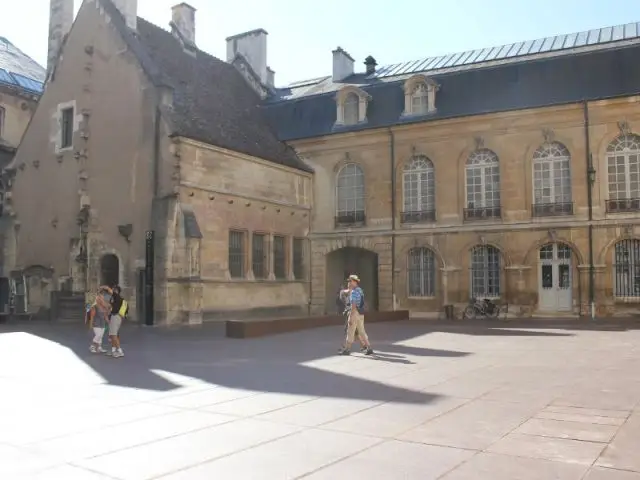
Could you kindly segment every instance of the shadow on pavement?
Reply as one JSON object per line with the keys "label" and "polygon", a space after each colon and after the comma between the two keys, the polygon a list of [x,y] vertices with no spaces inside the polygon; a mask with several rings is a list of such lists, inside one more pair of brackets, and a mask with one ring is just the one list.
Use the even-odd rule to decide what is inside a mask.
{"label": "shadow on pavement", "polygon": [[[155,371],[163,371],[198,379],[221,386],[255,391],[403,403],[422,404],[434,401],[439,396],[397,387],[349,375],[349,362],[359,362],[356,358],[336,356],[343,334],[342,327],[330,327],[255,339],[237,340],[227,339],[220,324],[168,329],[148,328],[130,324],[124,326],[122,339],[126,357],[121,359],[92,355],[88,350],[90,335],[84,326],[49,323],[0,326],[0,333],[23,332],[45,339],[67,348],[111,385],[158,391],[168,391],[182,387]],[[468,335],[567,336],[571,333],[536,332],[469,326],[446,328],[424,322],[411,321],[371,325],[372,340],[380,361],[396,364],[414,364],[407,356],[457,358],[471,355],[467,352],[421,348],[402,344],[413,338],[435,332],[449,332]],[[50,365],[52,374],[60,374],[54,365]],[[338,371],[330,371],[333,365],[339,365]],[[362,364],[353,363],[354,368],[362,368]]]}

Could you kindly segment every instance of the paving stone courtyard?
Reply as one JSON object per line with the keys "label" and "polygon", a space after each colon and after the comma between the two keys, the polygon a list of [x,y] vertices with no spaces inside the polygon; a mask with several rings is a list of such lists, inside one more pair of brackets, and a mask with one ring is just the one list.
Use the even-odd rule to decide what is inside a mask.
{"label": "paving stone courtyard", "polygon": [[179,330],[142,329],[128,325],[122,334],[126,357],[118,360],[88,353],[88,333],[79,327],[38,325],[23,327],[0,325],[0,480],[121,480],[304,479],[366,478],[371,479],[522,480],[640,480],[640,331],[630,327],[531,325],[498,324],[494,327],[401,322],[369,326],[379,358],[335,356],[342,331],[338,326],[252,340],[225,340],[219,326]]}

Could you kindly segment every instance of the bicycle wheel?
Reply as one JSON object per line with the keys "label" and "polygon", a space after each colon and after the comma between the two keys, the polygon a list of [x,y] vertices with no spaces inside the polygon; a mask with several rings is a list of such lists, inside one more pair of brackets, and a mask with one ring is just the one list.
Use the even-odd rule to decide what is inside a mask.
{"label": "bicycle wheel", "polygon": [[462,318],[464,319],[468,319],[473,320],[476,318],[476,314],[477,312],[475,307],[470,305],[465,308],[463,312]]}
{"label": "bicycle wheel", "polygon": [[498,318],[500,314],[501,308],[499,305],[495,305],[491,313],[487,312],[486,311],[486,316],[490,318],[494,319]]}

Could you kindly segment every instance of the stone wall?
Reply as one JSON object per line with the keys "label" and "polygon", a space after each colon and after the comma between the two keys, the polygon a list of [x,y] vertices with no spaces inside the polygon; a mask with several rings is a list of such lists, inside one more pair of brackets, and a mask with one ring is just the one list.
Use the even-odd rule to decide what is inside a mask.
{"label": "stone wall", "polygon": [[[192,322],[253,316],[275,316],[308,313],[309,248],[305,240],[303,278],[293,278],[293,238],[306,239],[309,229],[311,175],[227,150],[181,138],[175,144],[174,151],[180,163],[178,192],[172,214],[168,215],[167,236],[164,249],[163,270],[166,274],[166,283],[161,294],[161,300],[167,312],[169,323]],[[243,232],[244,238],[243,263],[244,269],[242,278],[232,278],[229,269],[229,230]],[[256,279],[253,274],[251,241],[253,233],[266,234],[266,253],[267,279]],[[272,248],[274,235],[284,236],[286,240],[286,278],[275,280]],[[184,211],[191,212],[197,223],[198,236],[191,225],[184,227]]]}
{"label": "stone wall", "polygon": [[[444,304],[465,304],[470,294],[470,250],[477,245],[494,245],[501,253],[501,301],[508,302],[520,316],[538,312],[540,266],[538,256],[541,245],[558,242],[572,247],[572,313],[588,311],[589,271],[587,156],[583,104],[555,107],[401,126],[388,130],[372,130],[294,142],[296,149],[315,168],[314,211],[311,233],[313,254],[312,302],[316,310],[328,306],[325,274],[328,253],[348,243],[390,245],[395,236],[395,266],[393,288],[397,308],[406,308],[415,313],[438,315]],[[589,103],[589,122],[590,148],[596,173],[593,189],[595,299],[600,315],[633,311],[640,298],[613,299],[613,243],[624,238],[640,238],[640,212],[607,213],[606,202],[609,198],[606,148],[616,137],[629,133],[640,133],[639,97]],[[532,214],[534,201],[533,156],[539,146],[560,141],[570,153],[572,215],[538,216]],[[491,149],[499,157],[501,204],[500,218],[472,221],[463,215],[466,204],[466,163],[471,153],[480,148]],[[404,207],[403,172],[408,162],[417,156],[425,156],[433,163],[435,175],[435,220],[411,223],[401,221]],[[364,170],[366,223],[347,227],[336,226],[336,177],[341,167],[348,163],[356,163]],[[409,298],[408,293],[408,252],[412,247],[429,247],[437,261],[436,286],[434,297]],[[380,307],[391,306],[391,279],[379,271]],[[392,183],[395,178],[396,210],[392,216]],[[370,245],[367,250],[380,250]]]}

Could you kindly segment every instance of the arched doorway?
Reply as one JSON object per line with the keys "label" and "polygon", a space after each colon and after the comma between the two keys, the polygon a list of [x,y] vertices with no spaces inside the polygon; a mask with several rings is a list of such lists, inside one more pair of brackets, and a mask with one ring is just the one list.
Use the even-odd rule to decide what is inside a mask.
{"label": "arched doorway", "polygon": [[541,247],[539,251],[539,290],[538,307],[540,311],[555,312],[564,312],[572,310],[572,285],[573,281],[572,268],[572,250],[570,246],[562,243],[550,243]]}
{"label": "arched doorway", "polygon": [[100,281],[101,285],[105,285],[112,286],[120,283],[119,280],[119,260],[117,256],[113,254],[106,254],[101,258],[100,267]]}
{"label": "arched doorway", "polygon": [[352,274],[358,275],[361,280],[361,286],[365,294],[365,299],[368,310],[378,310],[378,255],[374,252],[359,247],[345,247],[329,253],[326,257],[326,301],[325,308],[328,313],[339,313],[336,301],[339,289],[343,287],[348,276]]}

